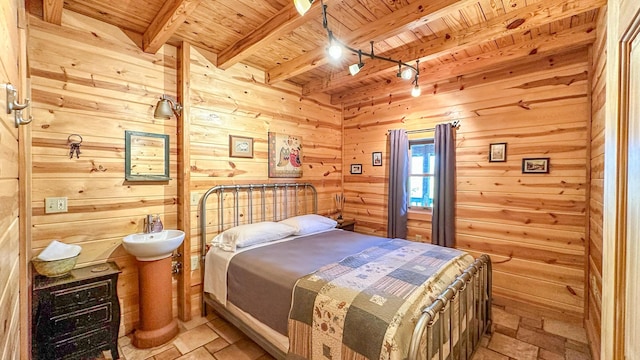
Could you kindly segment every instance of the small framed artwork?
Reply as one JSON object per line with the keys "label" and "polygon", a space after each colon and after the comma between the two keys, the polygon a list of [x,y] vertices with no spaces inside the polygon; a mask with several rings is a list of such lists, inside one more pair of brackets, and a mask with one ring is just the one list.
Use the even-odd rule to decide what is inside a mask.
{"label": "small framed artwork", "polygon": [[253,158],[253,138],[231,135],[229,135],[229,157]]}
{"label": "small framed artwork", "polygon": [[549,173],[549,158],[523,158],[522,163],[522,173]]}
{"label": "small framed artwork", "polygon": [[350,173],[353,174],[362,174],[362,164],[351,164]]}
{"label": "small framed artwork", "polygon": [[489,155],[489,162],[505,162],[506,160],[506,148],[507,144],[505,143],[492,143],[494,144],[490,144]]}
{"label": "small framed artwork", "polygon": [[382,166],[382,152],[373,152],[372,155],[372,165],[375,166]]}

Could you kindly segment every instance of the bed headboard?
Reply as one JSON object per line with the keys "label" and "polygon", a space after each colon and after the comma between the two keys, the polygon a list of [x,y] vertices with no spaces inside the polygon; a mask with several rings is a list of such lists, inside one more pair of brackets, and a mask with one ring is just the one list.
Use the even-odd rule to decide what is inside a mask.
{"label": "bed headboard", "polygon": [[318,209],[317,200],[317,191],[311,183],[274,183],[272,184],[221,185],[208,189],[200,200],[200,220],[201,254],[203,259],[206,254],[207,232],[209,225],[207,218],[208,212],[207,206],[210,196],[216,197],[217,203],[214,210],[209,209],[213,216],[218,218],[216,232],[218,233],[234,226],[261,221],[278,221],[292,216],[311,213],[317,213]]}

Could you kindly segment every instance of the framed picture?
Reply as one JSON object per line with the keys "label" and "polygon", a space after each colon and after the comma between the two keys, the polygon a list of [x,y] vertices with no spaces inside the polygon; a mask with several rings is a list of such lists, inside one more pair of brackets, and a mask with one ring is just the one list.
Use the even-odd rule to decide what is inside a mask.
{"label": "framed picture", "polygon": [[351,164],[350,173],[353,174],[362,174],[362,164]]}
{"label": "framed picture", "polygon": [[382,152],[373,152],[372,155],[372,165],[375,166],[382,166]]}
{"label": "framed picture", "polygon": [[253,158],[253,138],[231,135],[229,135],[229,157]]}
{"label": "framed picture", "polygon": [[505,143],[492,143],[494,144],[490,144],[489,155],[489,162],[505,162],[506,160],[506,148],[507,144]]}
{"label": "framed picture", "polygon": [[302,177],[302,163],[303,159],[302,146],[302,137],[300,136],[286,134],[273,132],[268,132],[268,149],[269,157],[268,162],[269,178],[289,178]]}
{"label": "framed picture", "polygon": [[522,163],[522,173],[549,173],[549,158],[523,158]]}

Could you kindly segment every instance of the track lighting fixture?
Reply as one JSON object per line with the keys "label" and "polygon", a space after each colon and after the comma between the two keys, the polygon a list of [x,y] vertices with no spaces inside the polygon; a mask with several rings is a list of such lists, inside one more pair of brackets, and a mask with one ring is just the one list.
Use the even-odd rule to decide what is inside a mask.
{"label": "track lighting fixture", "polygon": [[[411,92],[412,96],[416,97],[420,95],[420,88],[418,83],[419,69],[419,60],[416,60],[416,66],[386,57],[379,56],[374,53],[373,41],[370,42],[371,46],[370,54],[348,46],[336,39],[328,26],[326,6],[322,0],[321,1],[323,19],[322,17],[323,26],[327,32],[329,40],[329,56],[335,59],[339,59],[342,55],[343,48],[353,53],[358,54],[358,63],[349,66],[349,73],[353,76],[357,74],[364,65],[362,61],[362,56],[364,55],[372,59],[382,60],[399,64],[397,76],[405,80],[409,80],[413,77],[413,86]],[[309,10],[314,0],[294,0],[294,4],[299,13],[303,15]]]}
{"label": "track lighting fixture", "polygon": [[157,104],[154,113],[154,118],[163,119],[170,119],[172,115],[179,116],[182,109],[182,105],[176,101],[172,101],[169,95],[163,94]]}

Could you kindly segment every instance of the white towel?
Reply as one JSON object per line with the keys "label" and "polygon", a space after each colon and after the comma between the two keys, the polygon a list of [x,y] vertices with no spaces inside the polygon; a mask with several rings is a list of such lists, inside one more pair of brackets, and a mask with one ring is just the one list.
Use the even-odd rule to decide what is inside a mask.
{"label": "white towel", "polygon": [[51,261],[69,258],[78,255],[82,248],[78,245],[65,244],[60,242],[56,240],[54,240],[37,256],[40,260],[47,261]]}

